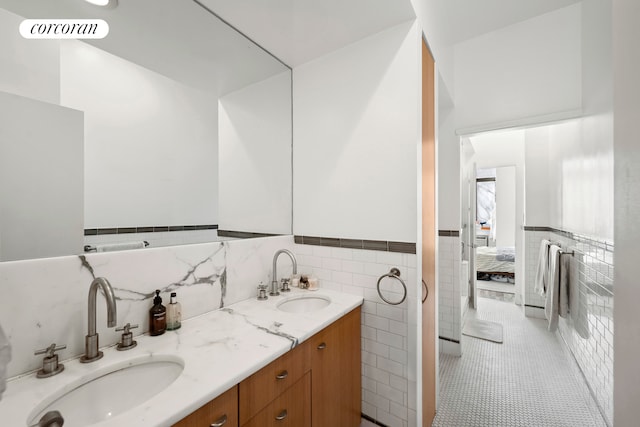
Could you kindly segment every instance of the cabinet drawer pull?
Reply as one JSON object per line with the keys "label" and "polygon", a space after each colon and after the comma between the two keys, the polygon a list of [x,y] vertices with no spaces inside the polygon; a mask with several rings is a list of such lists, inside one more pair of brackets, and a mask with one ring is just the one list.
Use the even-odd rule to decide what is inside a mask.
{"label": "cabinet drawer pull", "polygon": [[280,414],[275,417],[275,419],[279,421],[284,420],[287,416],[287,410],[285,409],[283,410],[282,410]]}
{"label": "cabinet drawer pull", "polygon": [[318,350],[322,350],[326,349],[327,346],[325,342],[320,343],[317,348]]}
{"label": "cabinet drawer pull", "polygon": [[280,373],[281,374],[276,375],[276,379],[278,380],[282,380],[287,378],[288,376],[288,372],[289,371],[285,370]]}
{"label": "cabinet drawer pull", "polygon": [[224,415],[216,421],[209,426],[211,427],[221,427],[225,425],[227,421],[227,417],[226,414]]}

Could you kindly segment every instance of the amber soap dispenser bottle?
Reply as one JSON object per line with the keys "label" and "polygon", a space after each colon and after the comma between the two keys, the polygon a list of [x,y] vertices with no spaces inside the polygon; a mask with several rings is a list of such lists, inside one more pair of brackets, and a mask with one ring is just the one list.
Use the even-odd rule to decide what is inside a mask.
{"label": "amber soap dispenser bottle", "polygon": [[164,305],[162,305],[162,299],[160,296],[160,290],[155,290],[156,295],[153,302],[154,304],[149,312],[149,332],[151,336],[155,336],[160,335],[164,333],[166,329],[166,309]]}

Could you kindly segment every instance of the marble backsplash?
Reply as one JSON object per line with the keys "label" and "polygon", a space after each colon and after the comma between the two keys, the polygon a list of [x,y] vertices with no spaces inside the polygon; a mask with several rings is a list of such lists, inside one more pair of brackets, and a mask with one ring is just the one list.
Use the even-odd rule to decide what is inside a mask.
{"label": "marble backsplash", "polygon": [[[66,344],[67,348],[59,352],[61,361],[83,353],[88,314],[87,301],[89,285],[95,277],[106,277],[114,289],[117,300],[117,322],[119,327],[127,323],[138,324],[140,328],[132,330],[135,336],[148,331],[148,313],[156,289],[161,289],[164,305],[169,304],[169,292],[176,292],[182,305],[183,318],[187,319],[256,296],[256,288],[260,283],[269,284],[271,280],[273,255],[279,248],[293,249],[294,244],[292,235],[265,238],[229,241],[118,252],[96,253],[74,256],[0,263],[0,322],[12,346],[12,358],[6,373],[11,377],[39,368],[43,357],[33,355],[35,350],[44,348],[54,342],[59,345]],[[101,347],[118,343],[121,333],[106,327],[106,303],[99,293],[97,303],[97,326]],[[291,264],[288,257],[281,257],[278,264],[278,277],[291,275]]]}

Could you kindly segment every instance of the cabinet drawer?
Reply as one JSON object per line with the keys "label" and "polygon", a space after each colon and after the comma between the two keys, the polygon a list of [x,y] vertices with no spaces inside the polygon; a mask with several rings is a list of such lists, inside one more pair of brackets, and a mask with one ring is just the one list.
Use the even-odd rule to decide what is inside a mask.
{"label": "cabinet drawer", "polygon": [[311,427],[311,388],[310,379],[311,375],[308,373],[291,387],[279,396],[242,426],[245,427]]}
{"label": "cabinet drawer", "polygon": [[217,424],[223,427],[238,427],[238,386],[235,386],[211,401],[178,422],[172,427],[195,427],[212,426]]}
{"label": "cabinet drawer", "polygon": [[304,376],[310,369],[309,352],[307,343],[303,343],[254,374],[241,382],[239,386],[240,416],[240,424],[242,425],[250,419],[282,393]]}

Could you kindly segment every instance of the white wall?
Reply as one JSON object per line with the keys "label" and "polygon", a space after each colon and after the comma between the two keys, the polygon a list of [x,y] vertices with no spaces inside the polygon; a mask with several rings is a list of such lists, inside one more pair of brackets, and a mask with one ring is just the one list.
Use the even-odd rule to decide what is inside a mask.
{"label": "white wall", "polygon": [[[314,236],[413,242],[418,242],[418,162],[421,139],[420,103],[421,71],[421,35],[415,22],[407,22],[374,35],[295,68],[293,72],[294,120],[294,234]],[[365,296],[368,303],[364,313],[363,335],[365,342],[363,357],[363,412],[389,425],[414,426],[418,415],[418,335],[409,324],[414,315],[407,305],[394,307],[381,303],[373,287],[378,277],[394,265],[405,265],[409,300],[414,306],[419,289],[420,267],[414,264],[419,255],[322,247],[315,247],[300,261],[320,276],[321,283]]]}
{"label": "white wall", "polygon": [[550,204],[550,193],[552,189],[549,175],[550,175],[549,169],[550,165],[549,156],[549,128],[545,126],[528,129],[525,132],[525,160],[526,164],[525,177],[525,204],[526,208],[525,217],[525,225],[532,226],[547,226],[551,225],[550,216],[551,209]]}
{"label": "white wall", "polygon": [[527,225],[536,226],[547,226],[603,239],[613,239],[613,185],[612,114],[604,114],[526,130],[526,161]]}
{"label": "white wall", "polygon": [[637,19],[640,14],[640,4],[635,0],[613,0],[613,60],[615,76],[614,95],[615,125],[614,129],[615,167],[615,236],[616,252],[614,317],[615,321],[614,412],[615,426],[634,426],[640,417],[640,386],[640,371],[637,364],[640,359],[640,324],[637,320],[638,304],[640,300],[640,287],[638,283],[638,243],[640,239],[640,176],[640,152],[638,148],[638,118],[640,114],[640,83],[638,79],[640,72],[640,52],[637,45],[640,35]]}
{"label": "white wall", "polygon": [[294,223],[294,234],[334,237],[416,242],[417,237],[417,171],[415,165],[420,134],[419,103],[420,71],[419,31],[413,21],[391,28],[294,69]]}
{"label": "white wall", "polygon": [[516,265],[515,269],[516,279],[516,303],[520,302],[523,294],[524,278],[524,238],[522,230],[524,214],[525,172],[525,139],[524,132],[520,130],[481,134],[471,138],[475,153],[476,164],[478,169],[509,166],[515,166],[516,174],[516,236],[515,240],[516,254]]}
{"label": "white wall", "polygon": [[211,95],[198,91],[82,42],[71,41],[61,44],[61,105],[85,111],[85,228],[162,225],[215,224],[217,220],[217,100]]}
{"label": "white wall", "polygon": [[511,247],[515,246],[516,232],[516,171],[514,166],[509,167],[501,167],[496,169],[496,247]]}
{"label": "white wall", "polygon": [[219,229],[226,230],[291,234],[292,209],[291,154],[292,145],[291,110],[291,73],[287,71],[276,76],[221,97],[218,105],[219,131]]}
{"label": "white wall", "polygon": [[438,193],[440,196],[437,203],[438,219],[438,230],[459,230],[461,226],[461,213],[460,209],[461,195],[461,173],[460,160],[461,146],[460,139],[455,133],[455,112],[452,102],[440,74],[438,80],[438,119],[437,156],[438,165],[437,176]]}
{"label": "white wall", "polygon": [[457,129],[465,129],[494,124],[500,124],[563,112],[579,110],[581,105],[581,6],[577,4],[456,44],[454,48],[454,80]]}
{"label": "white wall", "polygon": [[0,91],[0,215],[1,261],[60,256],[83,251],[83,116],[82,112]]}
{"label": "white wall", "polygon": [[0,91],[17,94],[26,97],[55,104],[59,103],[60,95],[59,80],[60,76],[59,41],[55,40],[26,40],[19,34],[18,27],[24,18],[0,8],[0,67],[2,71],[0,75]]}
{"label": "white wall", "polygon": [[475,228],[475,190],[476,182],[475,153],[473,147],[467,137],[461,140],[461,155],[459,164],[461,169],[461,211],[462,233],[461,238],[465,245],[465,249],[463,259],[470,260],[470,245],[473,239],[471,231]]}

